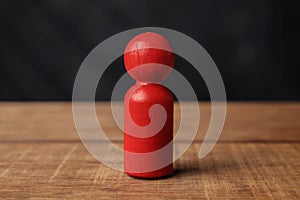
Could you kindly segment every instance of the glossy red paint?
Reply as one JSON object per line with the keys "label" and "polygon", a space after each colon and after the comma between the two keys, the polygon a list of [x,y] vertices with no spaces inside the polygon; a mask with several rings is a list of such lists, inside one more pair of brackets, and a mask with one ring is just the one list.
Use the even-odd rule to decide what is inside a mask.
{"label": "glossy red paint", "polygon": [[[131,76],[137,81],[135,85],[130,88],[127,93],[124,100],[124,108],[125,106],[124,118],[124,172],[131,176],[141,178],[156,178],[168,176],[173,173],[173,163],[159,169],[152,171],[145,171],[142,167],[144,165],[154,166],[167,157],[168,160],[172,159],[173,150],[169,149],[167,153],[162,156],[157,156],[153,158],[144,159],[142,164],[133,156],[128,156],[125,152],[142,153],[146,153],[155,151],[163,147],[173,140],[173,94],[165,87],[159,84],[162,80],[168,76],[174,64],[174,55],[171,47],[168,41],[162,36],[155,33],[148,32],[139,35],[132,39],[128,44],[125,51],[124,58],[125,67]],[[162,127],[155,135],[148,137],[135,137],[127,131],[137,131],[137,129],[128,128],[130,123],[134,123],[139,126],[146,128],[135,134],[139,134],[150,135],[153,130],[147,127],[151,122],[149,114],[150,107],[156,104],[162,105],[166,112],[166,120]],[[157,67],[159,63],[170,67],[164,69]],[[152,119],[162,117],[155,113],[153,114]],[[137,169],[140,165],[140,172],[132,169],[133,164]],[[138,70],[134,70],[137,66]]]}

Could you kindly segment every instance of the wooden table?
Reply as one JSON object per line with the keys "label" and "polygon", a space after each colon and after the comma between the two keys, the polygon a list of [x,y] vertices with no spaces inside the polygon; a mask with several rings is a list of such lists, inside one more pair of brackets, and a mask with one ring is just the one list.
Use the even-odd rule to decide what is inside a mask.
{"label": "wooden table", "polygon": [[[221,138],[211,153],[203,159],[198,159],[197,155],[209,121],[210,113],[210,103],[200,101],[201,113],[200,129],[195,141],[186,153],[175,163],[176,171],[175,175],[169,178],[158,180],[148,180],[134,179],[118,171],[109,168],[100,163],[90,155],[79,140],[72,118],[71,103],[67,102],[47,102],[9,103],[1,102],[0,107],[0,199],[13,197],[18,198],[63,198],[108,199],[197,199],[234,198],[250,199],[254,198],[267,199],[300,199],[300,103],[286,102],[246,102],[242,103],[236,102],[228,103],[227,119]],[[97,103],[97,113],[107,134],[114,143],[122,146],[122,134],[113,121],[108,103]],[[176,106],[176,114],[179,106]]]}

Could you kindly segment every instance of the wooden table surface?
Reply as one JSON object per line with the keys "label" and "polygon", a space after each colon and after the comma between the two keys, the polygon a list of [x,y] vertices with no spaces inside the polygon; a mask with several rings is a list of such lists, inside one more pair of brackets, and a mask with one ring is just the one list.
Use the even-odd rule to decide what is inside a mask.
{"label": "wooden table surface", "polygon": [[[197,157],[210,117],[210,103],[200,101],[201,113],[200,129],[194,142],[189,149],[175,164],[176,172],[172,177],[159,180],[144,180],[131,178],[121,172],[108,168],[91,156],[80,141],[75,128],[72,116],[71,103],[67,102],[41,102],[11,103],[1,102],[0,107],[0,199],[12,198],[73,198],[96,199],[232,199],[240,198],[245,199],[300,199],[300,103],[294,102],[228,102],[227,116],[224,129],[219,141],[211,153],[202,160]],[[97,103],[97,114],[108,137],[116,144],[122,146],[122,133],[116,126],[111,115],[109,103]],[[179,113],[177,104],[174,113]]]}

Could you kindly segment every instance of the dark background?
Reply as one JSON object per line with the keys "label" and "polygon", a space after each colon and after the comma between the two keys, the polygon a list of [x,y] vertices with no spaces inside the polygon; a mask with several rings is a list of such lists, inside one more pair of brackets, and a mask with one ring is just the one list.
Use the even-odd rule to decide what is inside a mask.
{"label": "dark background", "polygon": [[[46,0],[28,1],[1,0],[0,7],[0,100],[71,100],[73,83],[78,69],[87,54],[98,44],[110,36],[129,29],[148,26],[163,27],[176,30],[188,35],[200,43],[209,53],[216,63],[223,78],[229,100],[300,100],[299,85],[299,32],[298,19],[296,15],[299,10],[296,5],[298,1],[264,0],[232,0],[228,1],[220,0],[194,1],[162,1],[148,0],[140,1],[128,0],[95,1],[87,0]],[[125,72],[122,58],[118,58],[109,68],[98,84],[107,86],[97,91],[97,100],[109,100],[114,85],[120,76]],[[195,89],[200,100],[209,100],[207,89],[201,78],[185,60],[177,56],[175,68],[187,77]]]}

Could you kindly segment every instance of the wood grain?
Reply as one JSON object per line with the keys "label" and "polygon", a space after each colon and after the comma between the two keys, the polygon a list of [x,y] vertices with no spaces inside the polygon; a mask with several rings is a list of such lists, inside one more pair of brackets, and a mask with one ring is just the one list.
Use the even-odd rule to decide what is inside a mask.
{"label": "wood grain", "polygon": [[[221,136],[220,141],[290,141],[300,141],[300,125],[299,121],[300,109],[300,103],[294,102],[290,102],[286,103],[282,102],[261,102],[249,103],[229,102],[227,106],[227,114],[224,128]],[[76,132],[72,116],[72,103],[64,102],[57,103],[53,102],[31,102],[23,103],[13,102],[11,103],[0,103],[0,135],[1,141],[33,141],[37,140],[58,141],[80,141]],[[111,111],[110,104],[105,102],[97,102],[96,107],[97,115],[101,125],[111,139],[118,142],[123,137],[122,132],[114,122]],[[206,102],[200,102],[201,117],[200,124],[200,128],[197,135],[197,140],[202,140],[207,129],[210,118],[210,104]],[[175,123],[178,127],[180,110],[177,103],[175,105]]]}
{"label": "wood grain", "polygon": [[[16,198],[21,199],[27,198],[38,199],[43,198],[126,199],[227,199],[300,199],[300,127],[299,123],[300,113],[300,103],[283,102],[229,103],[226,123],[221,139],[210,154],[205,159],[198,159],[197,155],[201,145],[203,129],[199,131],[197,139],[189,149],[175,164],[176,173],[171,177],[159,180],[143,180],[130,178],[122,173],[109,168],[100,163],[91,156],[79,141],[72,119],[71,104],[66,102],[56,103],[42,102],[44,103],[0,103],[0,199]],[[108,103],[97,103],[97,116],[104,119],[102,124],[108,132],[109,136],[118,146],[122,146],[120,131],[113,123]],[[205,102],[199,102],[203,112],[200,124],[204,127],[210,116],[209,104]]]}

